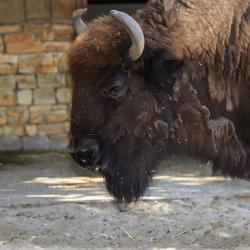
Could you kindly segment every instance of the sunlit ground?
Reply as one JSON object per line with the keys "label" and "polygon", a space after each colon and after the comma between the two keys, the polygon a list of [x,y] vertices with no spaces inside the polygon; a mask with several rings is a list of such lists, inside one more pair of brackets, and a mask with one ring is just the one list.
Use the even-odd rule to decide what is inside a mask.
{"label": "sunlit ground", "polygon": [[[103,201],[110,200],[113,198],[103,190],[104,181],[102,177],[82,177],[74,176],[66,178],[54,177],[36,177],[30,180],[21,182],[24,184],[28,184],[37,185],[41,184],[45,185],[50,189],[54,189],[64,192],[61,194],[30,194],[25,196],[28,198],[52,198],[59,201]],[[225,178],[221,177],[204,177],[190,176],[192,174],[185,174],[189,176],[177,177],[168,175],[155,176],[154,182],[157,186],[150,187],[149,192],[145,195],[144,199],[148,200],[148,199],[152,200],[161,199],[167,198],[167,196],[159,195],[157,196],[151,194],[155,193],[158,194],[163,191],[164,191],[166,185],[171,183],[178,186],[198,186],[206,184],[216,183],[221,182],[225,182]],[[86,195],[86,193],[90,193],[93,195]],[[160,185],[164,185],[163,190]],[[1,192],[5,192],[4,190],[0,190]],[[81,192],[85,192],[84,196]],[[71,191],[69,193],[65,191]],[[10,190],[5,190],[10,192]]]}
{"label": "sunlit ground", "polygon": [[126,206],[117,205],[106,191],[103,178],[99,174],[78,168],[65,154],[42,154],[40,155],[19,155],[15,157],[0,157],[0,218],[0,249],[7,249],[67,249],[111,249],[115,248],[130,249],[202,249],[207,248],[218,249],[236,249],[240,247],[250,248],[250,183],[246,181],[235,181],[219,176],[211,176],[211,166],[189,159],[182,159],[174,157],[164,162],[161,166],[145,196],[139,202]]}

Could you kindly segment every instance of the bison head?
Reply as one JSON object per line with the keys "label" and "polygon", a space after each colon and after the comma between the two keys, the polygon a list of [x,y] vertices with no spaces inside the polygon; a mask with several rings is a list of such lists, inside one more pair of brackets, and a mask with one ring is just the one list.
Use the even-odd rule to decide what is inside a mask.
{"label": "bison head", "polygon": [[[143,55],[146,51],[143,32],[138,22],[124,12],[112,11],[111,15],[95,20],[86,27],[82,22],[79,16],[75,15],[76,30],[80,33],[70,50],[69,57],[70,71],[73,81],[73,97],[71,117],[71,128],[73,152],[72,156],[79,165],[89,167],[97,165],[105,178],[108,191],[118,200],[122,202],[128,202],[135,201],[143,194],[150,183],[152,174],[161,156],[168,151],[167,145],[172,129],[170,125],[175,118],[170,104],[171,100],[172,82],[177,68],[181,67],[181,63],[173,60],[166,61],[161,59],[160,53],[153,57],[144,57]],[[168,79],[168,84],[161,85],[161,79]],[[159,85],[152,84],[156,79]]]}
{"label": "bison head", "polygon": [[[232,117],[233,105],[238,105],[240,89],[233,87],[237,79],[243,79],[246,74],[239,76],[240,72],[247,72],[249,49],[249,17],[249,1],[236,0],[232,1],[182,0],[151,0],[145,9],[138,10],[134,18],[122,12],[112,11],[110,15],[97,19],[86,26],[80,18],[82,11],[75,12],[74,17],[76,29],[79,34],[69,53],[70,73],[74,82],[71,122],[72,143],[74,150],[73,157],[82,166],[98,165],[106,180],[108,190],[118,200],[124,202],[135,201],[143,194],[150,183],[151,177],[157,164],[163,155],[168,155],[169,151],[190,153],[205,158],[216,159],[219,147],[227,141],[219,131],[224,131],[221,122],[216,123],[210,120],[217,118],[220,112],[225,116]],[[225,125],[226,138],[229,131]]]}

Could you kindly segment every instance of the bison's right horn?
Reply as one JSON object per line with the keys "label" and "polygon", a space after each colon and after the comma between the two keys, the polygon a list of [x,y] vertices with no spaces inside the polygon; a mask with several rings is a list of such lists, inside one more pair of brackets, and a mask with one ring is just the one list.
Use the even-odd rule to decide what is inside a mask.
{"label": "bison's right horn", "polygon": [[128,57],[133,61],[134,61],[138,60],[141,56],[143,52],[145,44],[145,41],[143,32],[140,26],[137,21],[127,14],[123,12],[115,10],[111,10],[111,15],[116,19],[123,24],[130,35],[132,42],[132,46],[130,47]]}
{"label": "bison's right horn", "polygon": [[81,35],[79,34],[83,33],[87,30],[87,26],[86,25],[81,18],[82,15],[87,12],[87,8],[83,8],[85,9],[78,9],[73,12],[73,21],[74,25],[77,35]]}

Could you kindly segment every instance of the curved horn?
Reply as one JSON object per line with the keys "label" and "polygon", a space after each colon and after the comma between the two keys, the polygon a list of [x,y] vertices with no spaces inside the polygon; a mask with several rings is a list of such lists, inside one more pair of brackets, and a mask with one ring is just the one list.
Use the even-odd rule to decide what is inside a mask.
{"label": "curved horn", "polygon": [[143,32],[140,26],[137,21],[127,14],[123,12],[115,10],[111,10],[110,14],[116,19],[123,24],[130,35],[132,41],[132,45],[129,50],[129,54],[128,55],[131,60],[134,61],[138,60],[141,56],[143,52],[145,44],[145,41]]}
{"label": "curved horn", "polygon": [[83,8],[85,9],[78,9],[73,12],[73,21],[74,25],[77,35],[81,35],[80,34],[85,32],[87,30],[87,26],[86,25],[81,18],[81,16],[87,12],[87,8]]}

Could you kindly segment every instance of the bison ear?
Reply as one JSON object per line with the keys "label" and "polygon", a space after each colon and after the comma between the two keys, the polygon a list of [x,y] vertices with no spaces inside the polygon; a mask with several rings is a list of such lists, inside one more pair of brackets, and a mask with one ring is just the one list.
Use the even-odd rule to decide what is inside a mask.
{"label": "bison ear", "polygon": [[157,57],[151,58],[145,61],[144,70],[146,77],[145,79],[147,79],[154,85],[158,84],[162,86],[169,86],[170,83],[173,82],[173,78],[175,78],[178,71],[180,71],[184,64],[183,60],[169,59],[164,58],[159,56],[160,57]]}

